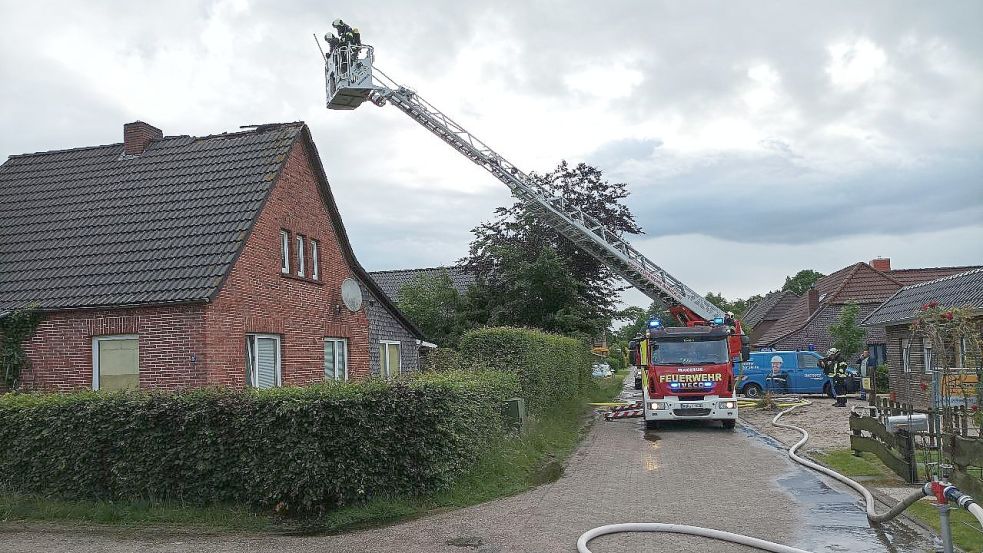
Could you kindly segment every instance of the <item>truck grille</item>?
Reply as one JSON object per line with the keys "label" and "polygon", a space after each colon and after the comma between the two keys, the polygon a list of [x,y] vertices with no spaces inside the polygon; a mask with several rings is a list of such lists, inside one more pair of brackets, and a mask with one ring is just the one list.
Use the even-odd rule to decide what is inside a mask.
{"label": "truck grille", "polygon": [[709,409],[702,409],[684,408],[682,409],[674,409],[672,413],[676,416],[690,417],[695,416],[706,416],[710,414],[711,410]]}

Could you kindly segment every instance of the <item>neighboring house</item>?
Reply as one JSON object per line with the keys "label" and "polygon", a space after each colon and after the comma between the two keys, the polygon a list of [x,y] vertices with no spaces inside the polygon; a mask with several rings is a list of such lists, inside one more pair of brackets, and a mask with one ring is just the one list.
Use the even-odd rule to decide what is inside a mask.
{"label": "neighboring house", "polygon": [[[370,335],[387,342],[400,341],[403,345],[403,357],[410,356],[413,349],[418,359],[405,361],[417,364],[421,362],[419,357],[424,356],[437,345],[419,339],[404,326],[394,319],[388,309],[384,308],[377,295],[363,287],[363,296],[367,305],[370,329]],[[368,273],[392,304],[399,304],[402,288],[422,277],[434,277],[445,273],[450,277],[452,285],[459,293],[464,294],[470,285],[475,282],[474,276],[458,266],[379,271]],[[379,356],[386,358],[386,352],[382,350],[372,353],[373,374],[377,374],[381,365]]]}
{"label": "neighboring house", "polygon": [[[168,136],[146,122],[124,124],[124,143],[12,156],[0,167],[0,314],[35,302],[46,316],[25,348],[32,367],[20,379],[26,389],[70,391],[88,388],[181,388],[214,385],[238,387],[253,386],[302,385],[327,379],[363,379],[370,375],[382,348],[390,355],[398,354],[403,372],[417,368],[416,347],[408,353],[373,337],[366,306],[359,306],[357,284],[376,298],[376,303],[413,341],[423,339],[356,261],[310,133],[304,122],[263,125],[239,132],[200,137]],[[342,285],[349,278],[356,294],[343,300]]]}
{"label": "neighboring house", "polygon": [[763,336],[788,310],[800,298],[791,291],[776,291],[770,293],[749,308],[741,318],[742,323],[746,326],[751,328],[750,338],[753,343]]}
{"label": "neighboring house", "polygon": [[392,301],[398,303],[401,298],[401,291],[404,286],[413,283],[421,278],[433,278],[445,274],[449,277],[451,284],[459,294],[464,295],[476,280],[474,274],[466,271],[462,266],[430,267],[429,268],[375,271],[368,273]]}
{"label": "neighboring house", "polygon": [[[983,325],[983,267],[923,283],[907,286],[900,290],[870,314],[863,322],[863,326],[881,329],[886,332],[887,356],[889,368],[890,389],[897,401],[914,404],[916,408],[929,408],[932,404],[933,380],[932,368],[941,364],[933,356],[931,340],[926,342],[921,335],[912,333],[910,325],[918,317],[923,305],[936,301],[940,306],[971,308],[979,312],[979,320]],[[972,360],[973,353],[964,341],[951,346],[951,356],[946,364],[951,368],[969,368],[978,366],[978,360]]]}
{"label": "neighboring house", "polygon": [[[862,262],[851,265],[819,279],[813,287],[795,301],[783,316],[774,322],[762,335],[752,342],[753,347],[781,350],[804,350],[812,348],[819,351],[824,351],[833,345],[828,328],[839,320],[843,307],[849,303],[855,303],[859,306],[858,324],[883,302],[906,284],[925,281],[965,271],[976,267],[948,267],[921,269],[891,270],[889,259],[875,259],[870,264]],[[886,361],[884,330],[879,328],[870,328],[866,334],[865,341],[875,364],[880,364]]]}

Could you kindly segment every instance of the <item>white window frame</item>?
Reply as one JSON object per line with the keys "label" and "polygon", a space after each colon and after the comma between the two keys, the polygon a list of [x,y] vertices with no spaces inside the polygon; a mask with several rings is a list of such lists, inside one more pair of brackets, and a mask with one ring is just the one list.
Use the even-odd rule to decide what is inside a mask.
{"label": "white window frame", "polygon": [[286,274],[290,274],[290,236],[289,232],[285,230],[280,230],[281,242],[281,273]]}
{"label": "white window frame", "polygon": [[902,368],[904,373],[911,373],[910,354],[910,339],[906,338],[902,338],[900,343],[901,347]]}
{"label": "white window frame", "polygon": [[968,358],[966,350],[967,345],[965,336],[961,336],[959,342],[959,356],[958,360],[959,364],[959,368],[967,368],[967,362]]}
{"label": "white window frame", "polygon": [[298,261],[297,276],[301,277],[305,277],[305,257],[304,236],[298,234],[295,238],[298,256]]}
{"label": "white window frame", "polygon": [[320,275],[319,266],[319,241],[312,239],[310,240],[311,246],[311,272],[313,280],[319,280]]}
{"label": "white window frame", "polygon": [[[276,343],[276,351],[275,382],[274,387],[282,387],[282,350],[281,337],[275,334],[247,333],[246,336],[247,342],[259,338],[273,339]],[[251,360],[247,358],[246,362],[248,385],[253,388],[259,388],[258,383],[258,371],[254,371],[250,374],[249,369],[250,365],[255,368],[256,366],[256,359]],[[251,349],[247,343],[246,352],[247,357]],[[257,351],[254,345],[252,349],[253,353]]]}
{"label": "white window frame", "polygon": [[401,376],[402,372],[401,357],[402,344],[400,341],[388,340],[380,340],[379,345],[384,345],[387,347],[381,349],[385,351],[386,358],[384,363],[382,356],[382,352],[380,352],[380,376],[387,379],[393,378],[393,375],[389,374],[389,365],[388,361],[389,353],[389,345],[397,345],[399,354],[398,357],[398,372]]}
{"label": "white window frame", "polygon": [[103,341],[124,340],[131,340],[136,339],[138,342],[138,376],[139,374],[139,334],[125,334],[123,335],[109,335],[93,336],[92,341],[92,390],[99,390],[99,343]]}
{"label": "white window frame", "polygon": [[[343,381],[348,381],[348,338],[326,337],[323,343],[334,342],[333,351],[334,356],[333,365],[334,374],[329,376],[327,366],[327,359],[325,359],[324,368],[326,380]],[[343,351],[343,355],[341,356],[344,360],[343,367],[343,374],[338,375],[339,355],[339,343]]]}
{"label": "white window frame", "polygon": [[933,354],[933,347],[932,342],[923,338],[922,340],[923,346],[923,356],[924,370],[925,374],[932,374]]}

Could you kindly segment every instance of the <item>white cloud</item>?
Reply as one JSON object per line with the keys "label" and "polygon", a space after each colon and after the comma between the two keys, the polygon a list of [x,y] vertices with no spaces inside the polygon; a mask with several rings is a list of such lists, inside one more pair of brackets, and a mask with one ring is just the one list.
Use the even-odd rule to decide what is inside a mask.
{"label": "white cloud", "polygon": [[826,71],[832,84],[839,88],[846,90],[853,90],[866,83],[876,80],[881,77],[887,66],[887,56],[884,50],[867,38],[862,37],[852,41],[834,43],[827,48],[830,58]]}

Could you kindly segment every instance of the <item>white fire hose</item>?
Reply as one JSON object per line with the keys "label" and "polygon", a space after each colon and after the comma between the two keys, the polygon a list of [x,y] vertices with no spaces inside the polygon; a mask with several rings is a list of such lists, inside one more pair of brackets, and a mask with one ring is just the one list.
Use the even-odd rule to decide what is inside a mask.
{"label": "white fire hose", "polygon": [[[581,535],[577,542],[578,553],[592,553],[586,545],[594,538],[609,534],[629,532],[652,532],[685,534],[704,537],[753,547],[765,551],[780,553],[811,553],[804,550],[744,535],[708,528],[686,525],[663,523],[621,523],[601,526],[590,530]],[[779,418],[798,407],[811,404],[811,402],[805,402],[785,409],[774,417],[772,424],[779,427],[799,431],[803,437],[788,450],[789,458],[798,463],[827,475],[851,487],[863,496],[866,506],[867,517],[873,523],[885,522],[894,518],[922,497],[932,496],[932,484],[928,483],[922,488],[905,498],[888,512],[881,514],[875,512],[874,499],[870,491],[857,482],[828,468],[798,456],[795,452],[809,440],[808,431],[796,426],[778,422]],[[983,526],[983,509],[969,496],[961,493],[954,486],[945,487],[945,496],[956,502],[975,516]]]}

